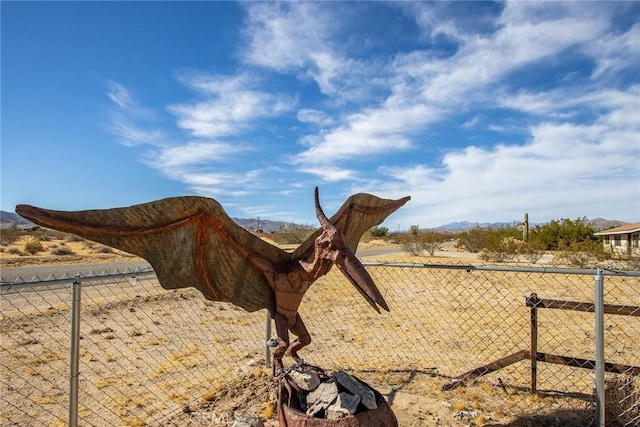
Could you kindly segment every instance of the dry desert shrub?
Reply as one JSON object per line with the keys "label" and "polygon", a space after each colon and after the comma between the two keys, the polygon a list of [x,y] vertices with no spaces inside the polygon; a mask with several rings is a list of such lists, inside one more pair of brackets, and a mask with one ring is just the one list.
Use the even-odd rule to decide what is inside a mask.
{"label": "dry desert shrub", "polygon": [[52,255],[64,256],[65,255],[75,255],[75,252],[71,249],[67,247],[56,247],[58,248],[54,248],[50,251]]}
{"label": "dry desert shrub", "polygon": [[36,240],[30,240],[25,244],[24,251],[29,254],[31,255],[35,255],[36,253],[45,251],[45,249],[43,245],[40,241]]}
{"label": "dry desert shrub", "polygon": [[21,256],[25,254],[17,248],[13,247],[10,248],[8,248],[6,252],[9,254],[14,255],[19,255]]}
{"label": "dry desert shrub", "polygon": [[3,244],[9,244],[15,242],[18,238],[24,234],[23,230],[16,228],[8,228],[0,230],[0,242]]}
{"label": "dry desert shrub", "polygon": [[640,377],[626,374],[619,374],[608,377],[605,383],[605,398],[606,420],[618,420],[624,426],[634,426],[640,424]]}

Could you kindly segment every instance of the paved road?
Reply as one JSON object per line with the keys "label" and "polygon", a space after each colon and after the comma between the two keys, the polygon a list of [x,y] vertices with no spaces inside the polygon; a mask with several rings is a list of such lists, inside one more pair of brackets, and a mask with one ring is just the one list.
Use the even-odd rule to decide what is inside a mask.
{"label": "paved road", "polygon": [[358,249],[356,253],[358,258],[363,259],[367,258],[371,259],[375,259],[375,257],[379,257],[384,255],[403,252],[400,247],[381,247],[379,248],[372,248]]}

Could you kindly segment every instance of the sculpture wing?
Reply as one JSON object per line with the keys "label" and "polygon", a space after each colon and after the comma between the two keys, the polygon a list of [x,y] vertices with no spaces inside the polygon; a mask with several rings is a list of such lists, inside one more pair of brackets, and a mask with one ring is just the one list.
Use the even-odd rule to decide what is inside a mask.
{"label": "sculpture wing", "polygon": [[[412,197],[408,196],[397,200],[383,199],[373,195],[364,193],[359,193],[348,198],[337,212],[328,220],[343,234],[345,243],[351,252],[355,254],[360,240],[363,234],[371,228],[383,222],[389,215],[408,202]],[[321,233],[323,229],[319,229],[300,245],[292,255],[292,259],[302,258],[308,255],[314,248],[314,241]]]}
{"label": "sculpture wing", "polygon": [[290,260],[290,255],[276,247],[265,242],[237,225],[228,217],[219,203],[209,198],[186,196],[166,199],[123,208],[69,212],[48,210],[26,205],[17,206],[16,211],[22,216],[43,226],[75,234],[139,256],[147,260],[154,269],[163,288],[168,289],[195,287],[209,300],[231,302],[248,311],[255,311],[266,307],[272,314],[276,313],[274,294],[263,273],[247,261],[247,254],[257,255],[274,264]]}

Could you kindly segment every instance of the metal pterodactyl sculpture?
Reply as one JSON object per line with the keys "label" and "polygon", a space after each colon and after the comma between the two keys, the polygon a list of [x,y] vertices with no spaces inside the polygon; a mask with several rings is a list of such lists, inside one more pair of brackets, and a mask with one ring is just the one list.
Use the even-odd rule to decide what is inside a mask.
{"label": "metal pterodactyl sculpture", "polygon": [[[351,196],[330,220],[326,216],[320,206],[317,187],[314,194],[316,214],[321,226],[292,253],[288,253],[264,241],[237,225],[228,217],[219,203],[209,198],[190,196],[170,198],[124,208],[78,211],[73,212],[48,210],[28,205],[17,205],[16,213],[40,225],[75,234],[139,256],[147,260],[156,272],[160,285],[166,289],[195,287],[209,300],[230,302],[250,312],[267,308],[275,322],[279,342],[274,352],[275,367],[281,370],[283,354],[288,353],[299,363],[298,351],[310,343],[311,338],[298,312],[304,294],[315,280],[328,273],[334,263],[376,311],[381,307],[388,311],[388,306],[370,276],[354,254],[362,234],[372,227],[379,224],[389,215],[407,202],[410,197],[394,200],[382,199],[370,194],[358,194]],[[289,331],[297,337],[292,343],[289,338]]]}

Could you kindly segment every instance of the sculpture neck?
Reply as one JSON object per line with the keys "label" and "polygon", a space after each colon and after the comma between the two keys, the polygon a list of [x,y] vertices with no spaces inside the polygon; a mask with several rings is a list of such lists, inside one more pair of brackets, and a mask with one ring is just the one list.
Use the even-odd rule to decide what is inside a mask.
{"label": "sculpture neck", "polygon": [[333,264],[333,261],[329,259],[319,257],[319,251],[315,250],[306,260],[299,260],[300,265],[308,275],[308,281],[314,281],[320,277],[328,273],[331,268]]}

